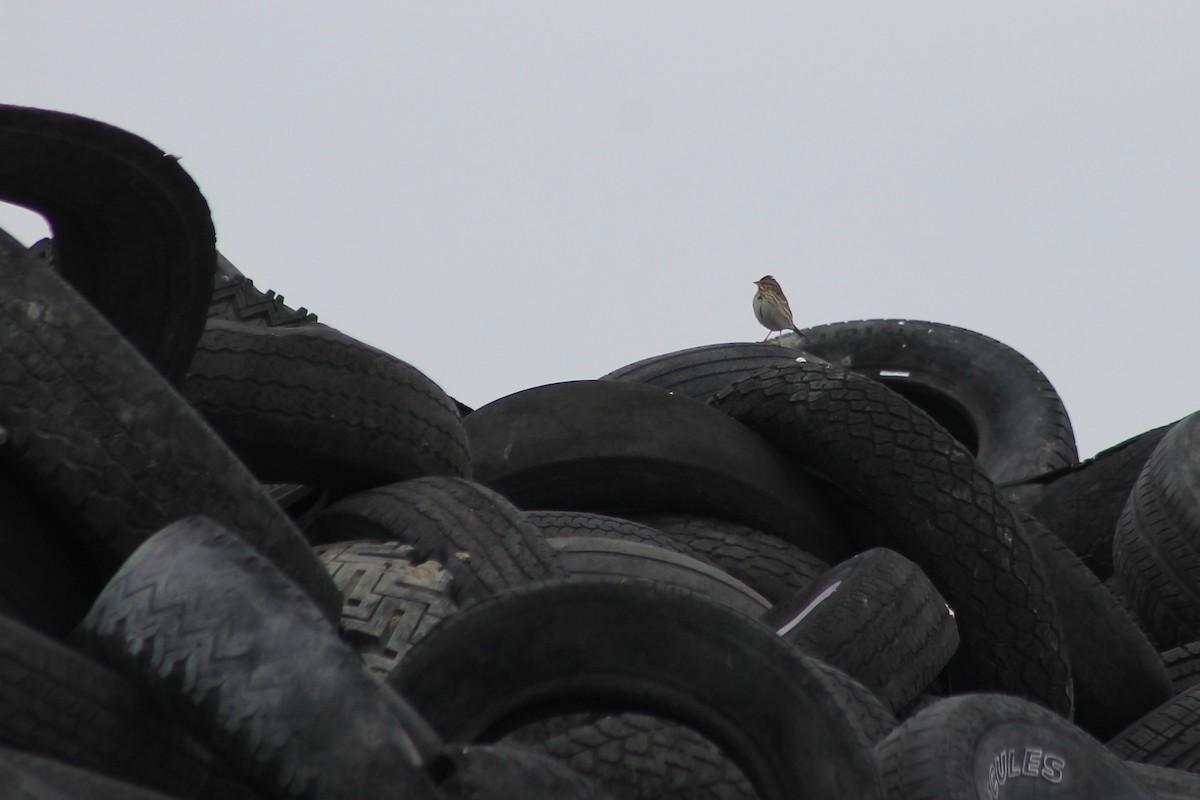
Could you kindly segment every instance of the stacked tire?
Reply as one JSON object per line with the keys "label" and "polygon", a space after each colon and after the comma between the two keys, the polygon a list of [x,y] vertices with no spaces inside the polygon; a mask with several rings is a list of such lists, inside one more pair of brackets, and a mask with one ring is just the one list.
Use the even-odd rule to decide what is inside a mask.
{"label": "stacked tire", "polygon": [[175,159],[127,131],[59,112],[4,106],[0,108],[0,195],[45,214],[56,236],[29,248],[0,233],[0,753],[0,784],[8,797],[367,798],[1165,798],[1200,797],[1200,466],[1195,415],[1079,462],[1067,413],[1048,379],[1017,351],[971,330],[904,319],[827,324],[763,344],[717,344],[654,356],[593,379],[530,388],[471,411],[409,363],[357,341],[253,283],[217,253],[208,204]]}

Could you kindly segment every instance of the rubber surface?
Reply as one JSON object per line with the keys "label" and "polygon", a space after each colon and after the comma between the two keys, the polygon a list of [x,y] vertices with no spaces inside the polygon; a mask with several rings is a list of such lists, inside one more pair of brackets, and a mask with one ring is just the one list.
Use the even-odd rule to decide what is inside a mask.
{"label": "rubber surface", "polygon": [[1200,639],[1200,412],[1180,421],[1162,438],[1144,467],[1119,519],[1113,546],[1114,566],[1139,619],[1149,627],[1161,647],[1169,647]]}
{"label": "rubber surface", "polygon": [[637,519],[686,544],[694,554],[709,561],[763,594],[770,602],[775,603],[809,587],[830,566],[827,562],[781,539],[735,522],[705,516],[667,513],[638,515]]}
{"label": "rubber surface", "polygon": [[352,542],[318,545],[315,550],[329,571],[344,599],[340,625],[344,639],[361,655],[368,670],[385,677],[415,643],[442,620],[456,612],[458,607],[449,592],[453,579],[439,562],[414,558],[414,546],[397,542]]}
{"label": "rubber surface", "polygon": [[85,538],[98,568],[106,575],[157,529],[183,516],[203,513],[230,527],[301,585],[333,620],[342,605],[337,590],[297,530],[227,447],[130,344],[69,286],[44,266],[35,265],[17,243],[0,231],[0,418],[8,431],[11,462],[39,486]]}
{"label": "rubber surface", "polygon": [[1120,515],[1144,465],[1161,439],[1173,425],[1166,425],[1140,434],[1108,449],[1056,476],[1048,482],[1039,498],[1029,506],[1031,512],[1061,539],[1102,581],[1113,574],[1113,539]]}
{"label": "rubber surface", "polygon": [[97,121],[60,112],[0,104],[0,199],[37,211],[47,219],[54,234],[54,264],[59,273],[93,304],[156,368],[174,382],[182,378],[202,329],[213,286],[216,260],[215,232],[207,203],[178,160],[136,135]]}
{"label": "rubber surface", "polygon": [[294,327],[259,327],[211,319],[199,341],[193,362],[180,391],[261,480],[325,485],[346,492],[427,475],[469,477],[471,468],[466,435],[453,402],[431,379],[409,364],[322,325]]}
{"label": "rubber surface", "polygon": [[98,598],[82,626],[85,636],[119,671],[140,682],[162,707],[173,709],[265,793],[318,798],[379,798],[431,792],[430,779],[423,768],[440,750],[440,741],[410,706],[371,678],[322,614],[292,582],[239,539],[205,518],[188,518],[167,527],[138,549],[124,564]]}
{"label": "rubber surface", "polygon": [[315,544],[352,540],[394,541],[412,546],[412,559],[436,562],[453,578],[446,590],[455,605],[472,598],[482,598],[509,587],[553,577],[566,577],[566,571],[559,566],[551,548],[521,512],[499,494],[479,484],[457,478],[427,477],[381,487],[346,498],[325,509],[305,532]]}
{"label": "rubber surface", "polygon": [[525,721],[579,709],[620,708],[674,718],[711,738],[739,765],[764,800],[882,796],[867,736],[849,721],[844,696],[813,663],[761,624],[688,592],[641,582],[569,580],[519,588],[466,609],[433,630],[406,657],[389,679],[449,741],[474,741],[502,735]]}
{"label": "rubber surface", "polygon": [[700,403],[654,387],[616,381],[585,381],[550,385],[519,392],[480,408],[465,419],[474,461],[476,479],[504,494],[519,507],[600,512],[621,516],[626,513],[662,511],[705,513],[736,520],[795,543],[819,556],[834,557],[850,549],[842,530],[846,520],[834,512],[831,487],[796,470],[783,455],[742,425]]}
{"label": "rubber surface", "polygon": [[716,394],[712,405],[734,416],[813,469],[819,469],[850,494],[871,507],[888,527],[889,546],[917,563],[953,608],[962,642],[955,660],[959,686],[1000,690],[1037,701],[1066,716],[1072,712],[1071,672],[1063,647],[1062,629],[1041,563],[1010,509],[996,497],[995,486],[965,449],[925,413],[880,383],[839,367],[797,363],[786,368],[769,368]]}
{"label": "rubber surface", "polygon": [[906,721],[877,747],[889,800],[939,800],[943,798],[1054,798],[1058,800],[1096,800],[1100,798],[1120,798],[1124,800],[1155,800],[1156,795],[1144,786],[1126,765],[1094,739],[1050,711],[1017,698],[1000,695],[962,695],[940,701]]}
{"label": "rubber surface", "polygon": [[895,713],[906,707],[928,686],[947,664],[960,642],[956,625],[944,600],[917,565],[893,551],[877,547],[832,568],[808,590],[774,606],[762,619],[789,643],[862,682]]}
{"label": "rubber surface", "polygon": [[699,559],[646,543],[578,536],[574,537],[551,537],[548,542],[554,550],[557,561],[573,577],[618,577],[635,578],[676,586],[696,592],[750,617],[758,618],[772,606],[765,598],[743,583]]}
{"label": "rubber surface", "polygon": [[1054,387],[1037,367],[1013,348],[976,332],[946,324],[914,320],[876,319],[819,325],[805,330],[804,351],[888,385],[934,417],[972,451],[983,470],[997,483],[1019,481],[1077,463],[1078,455],[1070,419]]}
{"label": "rubber surface", "polygon": [[0,615],[0,743],[183,797],[211,800],[251,799],[257,796],[229,768],[170,716],[152,705],[139,686],[82,654]]}

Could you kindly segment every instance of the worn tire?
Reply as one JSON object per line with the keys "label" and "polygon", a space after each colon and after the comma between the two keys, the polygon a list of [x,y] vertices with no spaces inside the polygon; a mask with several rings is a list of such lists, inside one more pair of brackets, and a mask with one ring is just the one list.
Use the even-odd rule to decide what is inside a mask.
{"label": "worn tire", "polygon": [[412,559],[437,562],[453,578],[446,590],[455,605],[468,599],[486,597],[510,587],[567,574],[557,563],[552,550],[522,513],[500,495],[482,485],[456,478],[428,477],[393,484],[353,495],[325,509],[305,532],[314,544],[359,540],[392,541],[413,546]]}
{"label": "worn tire", "polygon": [[226,446],[166,382],[101,315],[50,270],[33,264],[18,244],[0,232],[0,417],[8,431],[10,463],[21,469],[74,525],[106,577],[153,532],[184,515],[205,514],[227,525],[302,586],[333,620],[342,604],[334,586],[298,531]]}
{"label": "worn tire", "polygon": [[620,577],[646,580],[690,590],[753,618],[758,618],[772,606],[765,598],[741,582],[701,560],[650,544],[593,537],[551,537],[547,541],[554,550],[557,561],[572,577]]}
{"label": "worn tire", "polygon": [[1139,619],[1149,626],[1160,646],[1169,647],[1200,639],[1200,412],[1179,421],[1165,434],[1144,466],[1119,518],[1113,546],[1114,566]]}
{"label": "worn tire", "polygon": [[410,365],[325,326],[259,327],[211,319],[197,345],[196,355],[180,391],[262,481],[326,485],[343,493],[428,475],[470,476],[466,434],[452,401],[432,380]]}
{"label": "worn tire", "polygon": [[1038,499],[1028,506],[1031,512],[1052,531],[1103,581],[1113,575],[1113,540],[1120,515],[1144,465],[1171,425],[1167,425],[1140,434],[1103,451],[1056,476],[1046,483]]}
{"label": "worn tire", "polygon": [[389,680],[450,741],[470,742],[500,736],[527,720],[584,707],[624,708],[676,719],[716,741],[741,768],[764,800],[828,797],[881,797],[867,735],[846,718],[846,702],[821,670],[760,623],[683,590],[640,582],[567,580],[520,588],[468,608],[436,628],[400,664]]}
{"label": "worn tire", "polygon": [[618,380],[654,386],[704,402],[721,389],[766,367],[806,361],[809,355],[800,348],[781,346],[775,341],[768,343],[727,343],[696,347],[651,357],[620,368],[603,376],[600,380]]}
{"label": "worn tire", "polygon": [[1126,765],[1094,739],[1050,711],[1012,696],[975,694],[945,699],[909,718],[876,748],[890,800],[925,800],[935,798],[1050,798],[1065,800],[1095,800],[1099,798],[1120,798],[1124,800],[1156,800],[1156,795],[1144,786]]}
{"label": "worn tire", "polygon": [[[1074,464],[1079,460],[1073,430],[1063,403],[1052,385],[1035,365],[1011,347],[973,331],[944,324],[914,320],[877,319],[820,325],[804,330],[803,350],[830,362],[880,381],[926,411],[972,452],[984,472],[998,484],[1017,482]],[[799,337],[783,336],[785,345]]]}
{"label": "worn tire", "polygon": [[197,517],[176,522],[151,538],[129,558],[105,588],[82,624],[83,637],[120,671],[141,683],[162,707],[172,709],[264,792],[273,795],[324,798],[381,798],[432,791],[426,767],[434,762],[441,743],[415,711],[369,676],[357,655],[340,641],[335,630],[297,586],[245,543],[209,520]]}
{"label": "worn tire", "polygon": [[833,567],[808,590],[776,605],[762,619],[792,645],[855,678],[876,694],[895,714],[910,704],[944,668],[959,645],[958,631],[945,601],[917,565],[892,551],[877,547]]}
{"label": "worn tire", "polygon": [[699,557],[709,561],[763,594],[773,604],[811,586],[814,581],[830,567],[827,562],[779,538],[735,522],[699,515],[661,513],[637,515],[637,520],[683,543]]}
{"label": "worn tire", "polygon": [[928,415],[883,385],[855,373],[830,365],[797,364],[782,368],[770,368],[717,393],[711,404],[735,417],[872,508],[886,528],[887,545],[919,564],[953,609],[962,643],[952,665],[963,688],[994,688],[1037,701],[1066,716],[1072,711],[1071,671],[1064,651],[1061,625],[1041,563],[1012,511],[996,496],[995,486],[966,450]]}
{"label": "worn tire", "polygon": [[821,557],[846,553],[849,547],[841,530],[846,523],[832,510],[830,486],[800,473],[781,453],[741,424],[697,402],[654,387],[616,381],[584,381],[545,386],[513,394],[475,411],[465,421],[474,460],[476,479],[498,490],[521,508],[548,508],[615,514],[660,511],[686,511],[728,517],[784,538]]}
{"label": "worn tire", "polygon": [[151,704],[139,686],[97,662],[8,618],[0,618],[0,743],[182,797],[210,800],[251,800],[259,795],[245,786],[232,770],[171,717]]}
{"label": "worn tire", "polygon": [[207,202],[178,160],[143,139],[119,128],[86,118],[54,111],[0,104],[0,198],[36,211],[47,219],[54,233],[52,261],[61,275],[94,306],[167,378],[176,382],[182,378],[202,329],[213,286],[216,262],[215,231]]}
{"label": "worn tire", "polygon": [[397,542],[342,542],[317,546],[315,550],[326,566],[343,596],[343,605],[340,627],[346,641],[360,654],[369,672],[385,677],[417,641],[442,620],[456,612],[458,607],[449,592],[453,578],[439,562],[414,558],[414,546]]}

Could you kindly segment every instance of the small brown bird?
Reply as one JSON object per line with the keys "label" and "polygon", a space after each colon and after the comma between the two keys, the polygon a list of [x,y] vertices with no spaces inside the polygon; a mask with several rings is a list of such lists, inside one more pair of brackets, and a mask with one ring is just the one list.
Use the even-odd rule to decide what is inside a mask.
{"label": "small brown bird", "polygon": [[787,330],[791,330],[802,336],[801,331],[795,326],[789,304],[779,284],[773,276],[767,275],[754,282],[758,289],[753,299],[753,307],[756,318],[769,332],[762,342],[766,342],[772,332]]}

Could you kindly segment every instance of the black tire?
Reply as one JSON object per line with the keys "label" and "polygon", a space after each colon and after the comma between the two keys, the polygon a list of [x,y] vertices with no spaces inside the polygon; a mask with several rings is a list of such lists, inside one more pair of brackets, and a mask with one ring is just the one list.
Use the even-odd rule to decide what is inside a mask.
{"label": "black tire", "polygon": [[131,133],[97,121],[60,112],[4,105],[0,109],[0,198],[39,212],[47,219],[55,234],[53,261],[58,272],[83,295],[169,380],[181,380],[202,330],[213,285],[216,264],[215,231],[206,200],[177,159]]}
{"label": "black tire", "polygon": [[813,798],[880,797],[878,778],[865,733],[846,718],[846,702],[814,663],[757,622],[683,590],[641,582],[569,580],[519,588],[466,609],[433,630],[400,664],[389,680],[449,741],[470,742],[500,736],[525,721],[581,708],[607,706],[651,713],[677,720],[712,738],[739,765],[764,800]]}
{"label": "black tire", "polygon": [[1018,511],[1018,516],[1049,576],[1053,576],[1051,591],[1063,625],[1064,645],[1071,663],[1075,690],[1075,724],[1101,740],[1108,738],[1171,697],[1171,684],[1162,660],[1154,646],[1114,596],[1062,541],[1028,513]]}
{"label": "black tire", "polygon": [[42,632],[61,637],[66,636],[80,621],[105,580],[80,544],[69,523],[58,516],[48,504],[39,502],[36,485],[5,459],[0,448],[0,608],[4,614],[18,619]]}
{"label": "black tire", "polygon": [[523,508],[550,508],[615,514],[661,511],[686,511],[732,518],[788,540],[819,556],[833,557],[850,549],[841,529],[844,524],[832,510],[830,487],[801,474],[776,450],[743,426],[693,400],[653,387],[616,381],[584,381],[545,386],[511,395],[475,411],[464,422],[470,441],[477,480],[492,487]]}
{"label": "black tire", "polygon": [[1179,421],[1165,434],[1144,466],[1123,510],[1115,533],[1113,554],[1114,566],[1139,619],[1149,627],[1161,647],[1170,647],[1200,639],[1200,469],[1200,412]]}
{"label": "black tire", "polygon": [[1171,425],[1167,425],[1146,432],[1108,449],[1056,476],[1046,484],[1039,498],[1029,506],[1030,511],[1051,530],[1103,581],[1113,575],[1113,540],[1120,515],[1144,465]]}
{"label": "black tire", "polygon": [[711,403],[749,426],[810,467],[823,473],[871,509],[887,527],[887,545],[919,564],[953,609],[962,642],[953,664],[960,687],[1000,690],[1037,701],[1066,716],[1072,712],[1071,670],[1063,648],[1062,628],[1039,559],[1011,510],[996,496],[995,486],[966,450],[929,416],[880,383],[832,365],[795,364],[784,368],[769,368],[718,393]]}
{"label": "black tire", "polygon": [[1126,765],[1141,782],[1153,791],[1159,800],[1194,800],[1200,796],[1200,776],[1186,771],[1136,763],[1127,761]]}
{"label": "black tire", "polygon": [[453,577],[447,592],[456,605],[470,598],[486,597],[509,587],[568,574],[557,563],[552,550],[522,513],[500,495],[484,486],[457,478],[431,477],[402,482],[356,494],[325,509],[305,532],[314,544],[360,540],[393,541],[412,546],[412,559],[437,562]]}
{"label": "black tire", "polygon": [[456,748],[453,757],[455,768],[453,775],[439,786],[438,798],[446,798],[513,800],[614,800],[600,784],[545,755],[519,746],[501,743],[493,745],[478,745]]}
{"label": "black tire", "polygon": [[217,268],[212,295],[206,316],[210,325],[214,320],[224,320],[262,327],[291,327],[311,325],[318,322],[317,315],[309,313],[306,308],[293,309],[284,303],[284,297],[271,290],[264,292],[258,290],[250,279],[246,277],[218,251],[217,256]]}
{"label": "black tire", "polygon": [[[1079,461],[1071,423],[1059,395],[1040,370],[1016,350],[976,332],[944,324],[914,320],[879,319],[826,324],[804,330],[803,350],[830,362],[880,381],[926,411],[971,451],[983,470],[997,483],[1016,482],[1069,466]],[[785,346],[799,337],[783,336]]]}
{"label": "black tire", "polygon": [[937,798],[1030,798],[1156,800],[1156,795],[1144,786],[1124,763],[1106,750],[1102,744],[1053,713],[1015,697],[999,695],[964,695],[943,700],[907,720],[876,748],[890,800]]}
{"label": "black tire", "polygon": [[701,560],[650,544],[593,537],[552,537],[546,541],[554,549],[557,562],[573,577],[621,577],[647,580],[690,590],[753,618],[758,618],[772,606],[765,598],[743,583]]}
{"label": "black tire", "polygon": [[4,617],[0,619],[0,743],[175,795],[210,800],[250,799],[259,796],[235,777],[231,770],[171,717],[153,706],[139,687],[108,668],[55,641]]}
{"label": "black tire", "polygon": [[676,800],[758,800],[758,796],[740,769],[712,742],[688,728],[645,715],[623,714],[584,723],[532,747],[559,760],[576,772],[593,778],[620,800],[656,800],[661,797]]}
{"label": "black tire", "polygon": [[336,589],[299,532],[216,435],[100,314],[51,271],[31,263],[22,248],[0,231],[0,417],[9,434],[9,462],[33,479],[56,507],[73,522],[106,576],[153,532],[181,516],[203,513],[227,525],[302,586],[334,620],[342,604]]}
{"label": "black tire", "polygon": [[457,611],[458,606],[450,595],[451,575],[436,561],[413,558],[414,546],[395,542],[340,542],[315,548],[344,597],[340,627],[347,642],[359,653],[369,671],[381,676],[388,675],[414,644],[440,622]]}
{"label": "black tire", "polygon": [[1192,686],[1167,701],[1130,725],[1107,742],[1108,748],[1120,758],[1130,761],[1196,772],[1200,772],[1200,687]]}
{"label": "black tire", "polygon": [[82,626],[83,635],[120,671],[141,682],[162,707],[172,709],[267,794],[325,798],[394,797],[433,791],[425,768],[433,763],[442,744],[415,711],[369,676],[357,655],[339,640],[335,630],[297,586],[245,543],[209,520],[197,517],[179,521],[153,536],[129,558],[101,593]]}
{"label": "black tire", "polygon": [[637,515],[637,520],[658,530],[684,544],[699,557],[712,563],[761,593],[773,604],[810,587],[830,566],[827,562],[779,538],[735,522],[697,515],[663,513]]}
{"label": "black tire", "polygon": [[307,483],[328,486],[344,493],[427,475],[470,476],[466,434],[452,401],[433,381],[411,365],[324,326],[258,327],[212,319],[205,329],[181,392],[262,481]]}
{"label": "black tire", "polygon": [[0,795],[9,800],[171,800],[170,796],[64,763],[0,747]]}
{"label": "black tire", "polygon": [[774,606],[762,619],[790,644],[857,679],[876,694],[895,713],[910,705],[946,666],[959,643],[955,622],[944,600],[918,566],[894,551],[878,548],[865,552],[832,568],[808,590]]}
{"label": "black tire", "polygon": [[638,521],[585,512],[528,511],[525,516],[546,536],[588,536],[649,544],[701,560],[723,571],[758,592],[772,604],[807,587],[829,567],[825,562],[782,540],[737,523],[697,515],[671,514],[638,515]]}
{"label": "black tire", "polygon": [[655,386],[704,402],[721,389],[766,367],[808,360],[808,354],[801,348],[778,346],[777,340],[769,343],[727,343],[696,347],[651,357],[618,369],[602,377],[601,380],[618,380]]}
{"label": "black tire", "polygon": [[1172,685],[1172,694],[1178,694],[1200,683],[1200,641],[1182,645],[1163,652],[1161,656]]}

